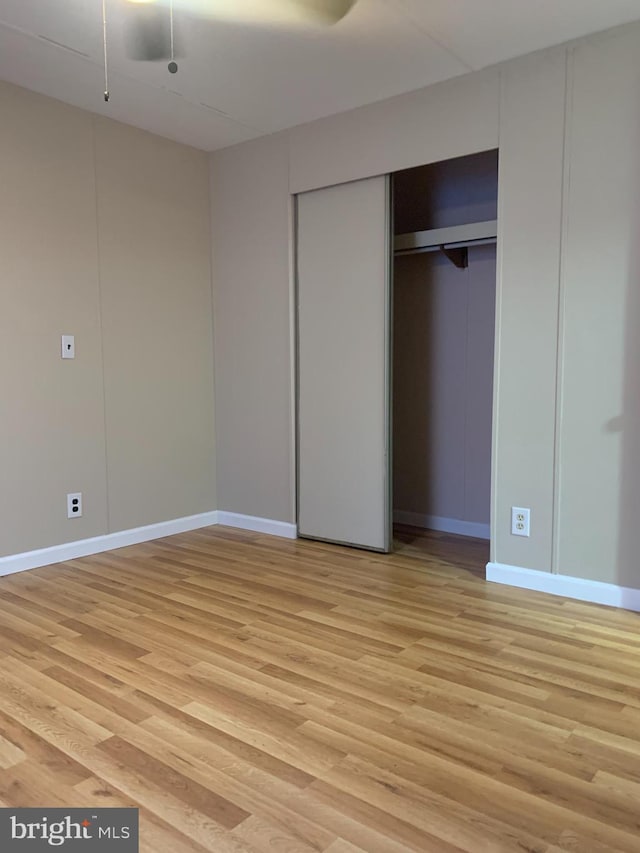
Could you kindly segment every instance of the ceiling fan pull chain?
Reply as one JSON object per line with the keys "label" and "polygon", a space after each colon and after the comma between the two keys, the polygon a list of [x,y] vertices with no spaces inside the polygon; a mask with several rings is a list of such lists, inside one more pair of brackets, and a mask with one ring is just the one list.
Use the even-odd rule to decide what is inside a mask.
{"label": "ceiling fan pull chain", "polygon": [[173,74],[177,73],[178,69],[178,65],[175,61],[175,51],[174,28],[174,7],[173,0],[170,0],[169,8],[170,6],[170,60],[168,67],[169,72]]}
{"label": "ceiling fan pull chain", "polygon": [[174,58],[174,13],[173,0],[170,0],[170,58],[173,62]]}
{"label": "ceiling fan pull chain", "polygon": [[106,4],[107,0],[102,0],[102,13],[103,35],[104,67],[104,101],[109,102],[110,98],[108,74],[108,60],[107,37],[107,11]]}

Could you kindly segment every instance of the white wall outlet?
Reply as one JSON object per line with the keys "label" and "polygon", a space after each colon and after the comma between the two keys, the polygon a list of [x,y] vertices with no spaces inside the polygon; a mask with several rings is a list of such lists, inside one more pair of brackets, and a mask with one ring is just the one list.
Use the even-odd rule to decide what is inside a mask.
{"label": "white wall outlet", "polygon": [[67,495],[67,516],[69,519],[82,517],[82,493],[71,493]]}
{"label": "white wall outlet", "polygon": [[511,531],[512,535],[527,537],[530,536],[530,508],[512,507],[511,524]]}
{"label": "white wall outlet", "polygon": [[73,335],[62,335],[61,340],[61,354],[63,359],[75,359],[75,339]]}

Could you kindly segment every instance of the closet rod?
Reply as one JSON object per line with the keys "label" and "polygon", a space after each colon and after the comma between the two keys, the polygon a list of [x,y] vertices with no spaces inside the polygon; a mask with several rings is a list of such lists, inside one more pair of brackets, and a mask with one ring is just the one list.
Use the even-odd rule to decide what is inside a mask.
{"label": "closet rod", "polygon": [[463,245],[482,240],[488,240],[497,238],[497,220],[491,220],[447,227],[413,232],[396,235],[394,239],[394,250],[399,251],[425,249],[437,250],[442,246],[458,247]]}
{"label": "closet rod", "polygon": [[412,255],[440,251],[444,249],[449,250],[494,244],[498,241],[496,237],[483,239],[462,241],[450,243],[430,245],[420,247],[394,250],[394,255],[399,256]]}

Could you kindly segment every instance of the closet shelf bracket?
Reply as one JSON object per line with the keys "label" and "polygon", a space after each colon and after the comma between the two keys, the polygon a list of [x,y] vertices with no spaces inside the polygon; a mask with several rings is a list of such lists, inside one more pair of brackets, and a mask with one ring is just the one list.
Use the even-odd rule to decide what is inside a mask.
{"label": "closet shelf bracket", "polygon": [[468,268],[468,249],[466,246],[462,247],[454,248],[441,245],[440,250],[447,258],[450,261],[459,269],[464,269]]}

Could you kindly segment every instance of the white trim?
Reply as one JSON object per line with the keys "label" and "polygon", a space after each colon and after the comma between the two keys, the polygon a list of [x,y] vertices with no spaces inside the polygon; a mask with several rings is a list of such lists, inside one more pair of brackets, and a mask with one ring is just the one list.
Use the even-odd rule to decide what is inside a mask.
{"label": "white trim", "polygon": [[131,529],[18,554],[0,557],[0,577],[20,572],[108,551],[218,524],[293,539],[297,538],[297,525],[283,522],[226,512],[213,511]]}
{"label": "white trim", "polygon": [[606,583],[496,563],[488,563],[486,569],[486,579],[491,582],[553,594],[583,601],[612,606],[640,612],[640,589],[629,588]]}
{"label": "white trim", "polygon": [[83,557],[176,534],[218,524],[218,513],[213,511],[131,529],[18,554],[0,557],[0,577],[27,570]]}
{"label": "white trim", "polygon": [[236,528],[258,532],[290,539],[297,539],[297,527],[295,524],[223,511],[218,511],[218,524]]}
{"label": "white trim", "polygon": [[393,513],[394,523],[404,524],[417,527],[471,537],[490,540],[490,525],[488,524],[470,522],[458,519],[439,517],[398,510]]}

